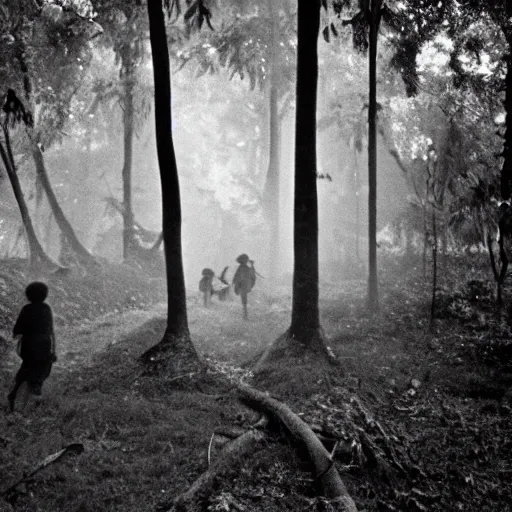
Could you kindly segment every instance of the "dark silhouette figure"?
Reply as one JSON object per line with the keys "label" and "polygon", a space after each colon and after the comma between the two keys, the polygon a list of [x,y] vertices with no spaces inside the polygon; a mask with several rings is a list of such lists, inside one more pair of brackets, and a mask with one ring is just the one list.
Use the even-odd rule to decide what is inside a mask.
{"label": "dark silhouette figure", "polygon": [[254,267],[254,262],[250,260],[247,254],[242,254],[235,259],[239,264],[234,276],[233,279],[234,290],[236,295],[240,295],[243,308],[243,315],[244,319],[248,319],[247,300],[248,294],[254,286],[256,279],[256,273]]}
{"label": "dark silhouette figure", "polygon": [[226,273],[229,267],[226,266],[219,277],[217,277],[212,269],[208,268],[204,268],[202,271],[202,276],[203,276],[199,282],[199,290],[202,292],[204,300],[204,306],[208,308],[212,295],[217,295],[220,301],[225,301],[229,296],[229,292],[230,286],[226,279]]}
{"label": "dark silhouette figure", "polygon": [[208,307],[211,301],[211,297],[214,293],[213,286],[213,278],[216,276],[213,270],[209,268],[204,268],[202,271],[202,276],[203,276],[199,282],[199,289],[203,296],[204,302],[204,307]]}
{"label": "dark silhouette figure", "polygon": [[[28,384],[28,390],[32,395],[41,396],[43,383],[50,375],[52,363],[56,361],[55,348],[55,341],[52,312],[50,306],[44,302],[48,293],[48,286],[41,282],[33,282],[27,286],[25,293],[29,303],[23,307],[17,319],[13,329],[13,337],[21,336],[19,354],[22,360],[22,364],[16,375],[14,386],[8,396],[10,410],[13,412],[17,393],[23,383]],[[28,394],[25,395],[24,404],[28,398]]]}

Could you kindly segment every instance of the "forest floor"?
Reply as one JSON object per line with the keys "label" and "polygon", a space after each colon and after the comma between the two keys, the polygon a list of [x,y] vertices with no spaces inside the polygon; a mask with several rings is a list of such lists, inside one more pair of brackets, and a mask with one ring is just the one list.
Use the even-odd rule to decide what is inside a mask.
{"label": "forest floor", "polygon": [[[341,363],[326,379],[300,368],[284,369],[282,378],[269,378],[266,388],[288,405],[318,431],[339,441],[332,453],[337,468],[360,511],[456,511],[503,512],[512,510],[511,490],[512,474],[512,335],[507,316],[497,314],[487,267],[476,258],[452,261],[441,273],[436,323],[430,325],[430,290],[420,268],[394,263],[381,272],[380,314],[370,318],[365,311],[366,282],[355,280],[321,286],[321,319],[329,344]],[[117,282],[107,299],[94,296],[96,286],[61,281],[51,303],[57,316],[58,359],[44,388],[44,402],[38,407],[9,415],[6,402],[0,403],[0,510],[31,512],[166,511],[219,454],[220,429],[248,429],[259,416],[240,404],[224,384],[215,385],[215,376],[251,383],[251,372],[243,365],[290,327],[291,289],[260,280],[250,296],[250,319],[243,322],[239,301],[215,302],[206,310],[195,291],[188,296],[189,325],[196,349],[209,364],[212,384],[174,390],[167,381],[146,375],[136,358],[160,339],[166,322],[161,289],[140,284],[138,296],[121,290],[138,285],[125,271],[114,270]],[[318,495],[314,478],[287,438],[274,436],[236,471],[221,478],[205,507],[210,511],[273,511],[330,510]],[[6,395],[19,362],[12,346],[4,346],[0,358],[0,394]],[[72,443],[81,443],[85,450],[77,455],[67,455],[42,469],[5,495],[1,494],[42,461]],[[23,283],[12,293],[10,281],[19,269],[0,276],[3,310],[17,311],[22,302]],[[9,331],[13,314],[5,313],[0,327]],[[66,299],[77,306],[66,308]],[[102,303],[94,310],[90,302]]]}

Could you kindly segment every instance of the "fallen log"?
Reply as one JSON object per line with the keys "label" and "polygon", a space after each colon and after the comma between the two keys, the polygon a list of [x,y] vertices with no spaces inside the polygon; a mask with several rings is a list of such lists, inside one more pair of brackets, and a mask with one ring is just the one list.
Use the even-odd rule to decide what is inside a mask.
{"label": "fallen log", "polygon": [[200,475],[186,492],[182,493],[174,502],[174,507],[170,510],[177,512],[200,512],[206,509],[204,505],[210,495],[214,491],[217,481],[225,474],[230,472],[244,461],[249,456],[262,446],[265,435],[264,431],[255,429],[251,429],[240,436],[228,444],[221,453],[219,457],[211,463],[207,471]]}
{"label": "fallen log", "polygon": [[279,421],[296,441],[306,450],[313,469],[314,475],[320,486],[323,496],[329,499],[332,510],[340,512],[357,512],[357,509],[342,480],[329,453],[309,426],[285,404],[256,389],[245,386],[239,386],[239,398],[242,403]]}

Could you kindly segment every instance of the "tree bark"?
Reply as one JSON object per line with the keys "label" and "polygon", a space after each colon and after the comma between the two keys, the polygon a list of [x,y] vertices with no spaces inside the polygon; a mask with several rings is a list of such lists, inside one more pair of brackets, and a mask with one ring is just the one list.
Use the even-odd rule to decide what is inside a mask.
{"label": "tree bark", "polygon": [[163,213],[162,224],[168,300],[167,309],[167,325],[163,338],[160,343],[145,353],[142,360],[150,360],[155,353],[164,349],[173,353],[183,359],[179,363],[181,368],[199,366],[199,359],[190,338],[186,305],[186,296],[182,257],[181,230],[181,210],[179,180],[172,135],[171,114],[171,89],[169,57],[162,0],[148,0],[148,13],[153,64],[155,107],[156,141],[162,192],[162,207]]}
{"label": "tree bark", "polygon": [[95,259],[87,249],[81,244],[76,235],[73,228],[67,219],[56,197],[50,182],[46,169],[42,152],[37,143],[31,140],[31,149],[36,168],[37,175],[48,199],[49,204],[54,217],[66,243],[76,257],[78,262],[86,266],[96,265],[97,263]]}
{"label": "tree bark", "polygon": [[124,150],[124,160],[122,172],[123,190],[123,257],[125,261],[130,258],[134,244],[134,218],[132,202],[132,177],[133,143],[134,119],[134,103],[133,90],[134,86],[133,65],[131,58],[130,49],[126,53],[122,58],[124,71],[123,76],[124,95],[123,100],[124,109],[123,112]]}
{"label": "tree bark", "polygon": [[369,260],[368,295],[367,300],[368,308],[371,313],[377,312],[379,308],[377,265],[377,130],[377,84],[376,77],[378,33],[380,22],[382,0],[371,0],[371,5],[369,39],[369,99],[368,122],[368,158],[369,194],[368,198]]}
{"label": "tree bark", "polygon": [[280,180],[280,121],[278,99],[279,99],[277,63],[278,42],[277,33],[278,15],[275,4],[276,0],[267,0],[271,37],[270,37],[269,105],[269,160],[264,192],[264,208],[269,231],[269,274],[275,276],[279,260],[279,210]]}
{"label": "tree bark", "polygon": [[316,144],[316,117],[318,66],[318,39],[320,19],[320,0],[298,0],[298,39],[297,62],[296,107],[296,124],[294,222],[294,264],[292,314],[290,333],[292,337],[306,343],[320,328],[319,312],[318,221]]}

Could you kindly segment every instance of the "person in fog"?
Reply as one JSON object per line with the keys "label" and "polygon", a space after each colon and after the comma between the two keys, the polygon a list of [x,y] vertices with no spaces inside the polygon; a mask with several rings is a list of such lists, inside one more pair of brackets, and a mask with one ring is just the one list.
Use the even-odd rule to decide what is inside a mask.
{"label": "person in fog", "polygon": [[203,302],[205,308],[209,306],[211,300],[211,296],[214,294],[213,287],[213,279],[215,275],[213,270],[209,268],[204,268],[202,271],[202,277],[199,283],[199,289],[203,296]]}
{"label": "person in fog", "polygon": [[220,276],[221,277],[217,277],[212,269],[208,268],[204,268],[202,271],[202,277],[199,283],[199,289],[203,296],[204,307],[209,307],[213,295],[217,294],[220,301],[225,301],[229,295],[229,284],[225,277],[227,271],[229,267],[225,267]]}
{"label": "person in fog", "polygon": [[42,386],[45,380],[49,377],[53,363],[57,360],[55,352],[55,340],[52,311],[50,307],[45,301],[48,294],[48,288],[46,284],[41,282],[32,282],[26,287],[25,294],[29,303],[23,307],[15,323],[13,330],[14,338],[20,337],[18,347],[18,353],[22,360],[22,364],[16,375],[14,385],[8,396],[10,411],[14,411],[16,397],[19,389],[25,383],[27,388],[24,393],[23,402],[24,408],[30,394],[36,397],[40,397],[42,393]]}
{"label": "person in fog", "polygon": [[250,260],[247,254],[240,254],[236,260],[239,265],[233,278],[234,291],[236,295],[240,295],[243,308],[243,318],[248,319],[247,300],[248,294],[254,286],[256,279],[256,273],[254,267],[254,262]]}

